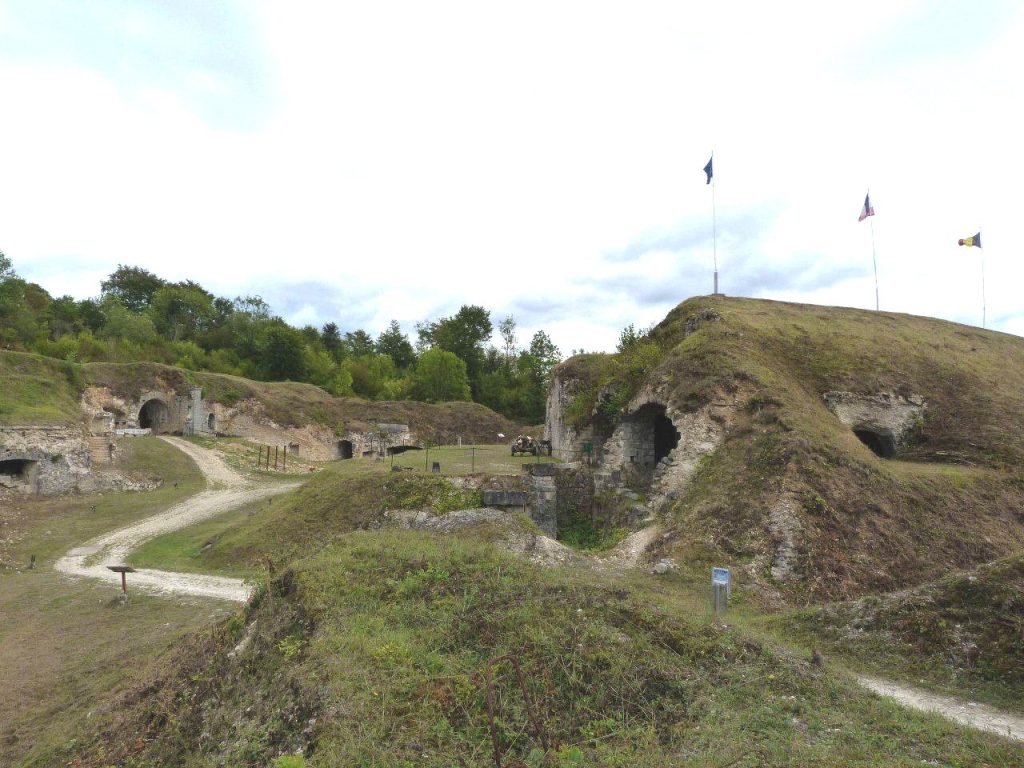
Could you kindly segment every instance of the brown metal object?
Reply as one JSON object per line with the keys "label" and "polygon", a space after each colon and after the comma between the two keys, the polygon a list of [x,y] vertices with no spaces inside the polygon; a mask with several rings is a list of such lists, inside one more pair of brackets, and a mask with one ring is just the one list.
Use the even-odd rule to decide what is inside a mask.
{"label": "brown metal object", "polygon": [[126,573],[134,573],[135,571],[134,567],[121,565],[119,566],[107,566],[108,569],[114,572],[121,574],[121,583],[123,592],[127,597]]}

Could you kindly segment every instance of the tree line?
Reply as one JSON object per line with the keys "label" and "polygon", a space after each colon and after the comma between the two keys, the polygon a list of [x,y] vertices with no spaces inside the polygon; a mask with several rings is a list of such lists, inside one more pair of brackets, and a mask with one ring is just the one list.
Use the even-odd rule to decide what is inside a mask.
{"label": "tree line", "polygon": [[194,281],[169,282],[140,267],[121,265],[102,282],[99,296],[79,301],[70,296],[53,297],[39,285],[18,277],[9,258],[0,253],[0,347],[32,352],[71,362],[159,362],[193,370],[238,375],[257,380],[310,382],[337,396],[354,396],[379,400],[413,399],[428,402],[475,400],[513,419],[536,423],[542,421],[550,372],[560,360],[559,350],[544,331],[536,332],[525,347],[519,344],[515,319],[511,315],[498,323],[501,348],[490,343],[495,329],[489,311],[482,306],[464,305],[454,315],[417,323],[415,344],[394,320],[375,337],[364,329],[343,330],[336,322],[298,328],[288,325],[260,296],[218,297]]}

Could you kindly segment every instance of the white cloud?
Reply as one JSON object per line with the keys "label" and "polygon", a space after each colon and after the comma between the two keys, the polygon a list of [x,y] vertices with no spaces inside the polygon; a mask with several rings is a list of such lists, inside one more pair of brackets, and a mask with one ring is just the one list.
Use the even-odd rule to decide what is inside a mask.
{"label": "white cloud", "polygon": [[[873,307],[870,225],[855,220],[866,187],[872,188],[882,307],[973,322],[980,317],[980,254],[955,247],[956,239],[984,228],[990,318],[1012,318],[1021,308],[1013,286],[1020,283],[1017,180],[1024,168],[1016,100],[1024,70],[1024,24],[1015,6],[892,2],[843,7],[820,3],[722,4],[700,9],[676,3],[603,4],[267,3],[247,18],[200,16],[197,43],[183,14],[159,50],[173,62],[127,74],[115,55],[97,55],[96,40],[139,54],[166,25],[135,13],[119,39],[86,24],[69,39],[50,34],[45,22],[0,13],[0,34],[59,41],[33,56],[0,54],[0,98],[9,116],[0,127],[0,245],[22,271],[56,293],[95,294],[99,280],[119,263],[138,264],[171,279],[194,278],[219,294],[264,293],[294,322],[364,324],[374,334],[396,317],[408,331],[417,319],[453,313],[462,302],[487,305],[497,319],[522,306],[521,338],[544,326],[562,348],[611,348],[622,325],[654,322],[678,300],[711,288],[710,195],[700,170],[714,148],[722,286],[773,298]],[[1004,329],[1020,333],[1017,319],[1006,319]]]}

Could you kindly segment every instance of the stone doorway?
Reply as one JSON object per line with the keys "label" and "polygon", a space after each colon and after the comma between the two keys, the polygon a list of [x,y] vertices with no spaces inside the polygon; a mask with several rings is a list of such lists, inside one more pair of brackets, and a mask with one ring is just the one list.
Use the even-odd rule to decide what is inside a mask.
{"label": "stone doorway", "polygon": [[339,440],[337,446],[338,458],[344,460],[353,458],[353,443],[348,440]]}
{"label": "stone doorway", "polygon": [[144,429],[149,428],[154,434],[163,430],[164,425],[169,421],[169,412],[165,403],[158,399],[154,398],[143,404],[139,413],[139,426]]}

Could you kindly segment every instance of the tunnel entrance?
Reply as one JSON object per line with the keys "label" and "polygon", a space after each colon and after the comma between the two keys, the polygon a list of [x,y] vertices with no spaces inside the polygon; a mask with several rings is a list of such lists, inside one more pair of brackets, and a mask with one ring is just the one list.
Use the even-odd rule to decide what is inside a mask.
{"label": "tunnel entrance", "polygon": [[216,425],[216,419],[215,414],[211,413],[208,417],[207,424],[208,422],[208,429],[211,431],[215,431]]}
{"label": "tunnel entrance", "polygon": [[423,449],[418,446],[398,445],[400,446],[392,446],[387,448],[386,455],[397,455],[409,451],[418,451]]}
{"label": "tunnel entrance", "polygon": [[346,440],[341,440],[337,442],[338,459],[353,459],[353,442]]}
{"label": "tunnel entrance", "polygon": [[853,430],[856,437],[875,454],[882,458],[892,458],[896,452],[896,444],[893,435],[868,429],[861,428]]}
{"label": "tunnel entrance", "polygon": [[667,417],[664,407],[660,407],[660,413],[654,414],[654,433],[653,437],[654,443],[654,459],[655,465],[659,462],[678,446],[680,435],[671,420]]}
{"label": "tunnel entrance", "polygon": [[14,482],[19,483],[29,483],[32,479],[35,466],[37,462],[33,460],[23,459],[8,459],[6,460],[0,460],[0,481]]}
{"label": "tunnel entrance", "polygon": [[149,428],[155,433],[162,430],[169,418],[169,414],[167,406],[160,399],[151,399],[144,404],[140,410],[139,415],[139,426],[144,429]]}

